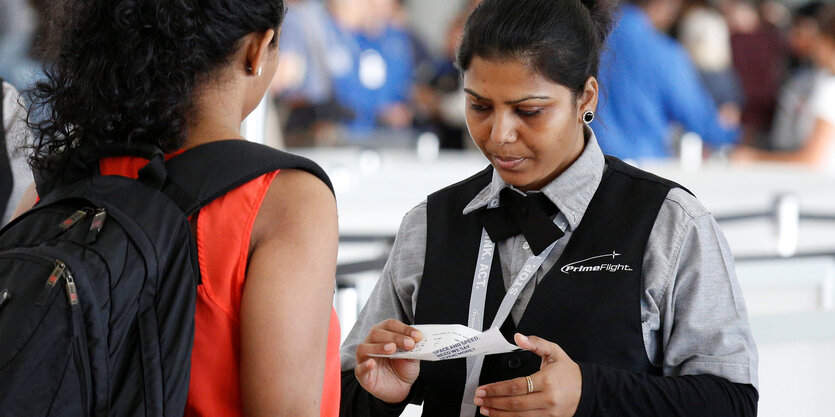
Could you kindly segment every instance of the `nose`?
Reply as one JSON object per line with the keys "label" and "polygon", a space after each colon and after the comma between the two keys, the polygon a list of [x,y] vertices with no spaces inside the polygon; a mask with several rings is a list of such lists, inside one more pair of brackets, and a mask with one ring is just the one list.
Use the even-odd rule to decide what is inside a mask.
{"label": "nose", "polygon": [[512,143],[516,141],[518,136],[515,122],[513,118],[500,112],[495,112],[493,119],[493,124],[491,132],[491,140],[501,145],[501,144]]}

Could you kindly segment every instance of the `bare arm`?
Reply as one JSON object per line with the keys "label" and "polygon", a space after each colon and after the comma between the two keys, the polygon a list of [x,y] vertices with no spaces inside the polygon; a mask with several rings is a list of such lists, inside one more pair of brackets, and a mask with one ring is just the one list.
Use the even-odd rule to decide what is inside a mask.
{"label": "bare arm", "polygon": [[241,391],[245,416],[319,416],[321,402],[329,321],[332,306],[338,235],[336,205],[332,194],[322,182],[306,172],[287,170],[277,175],[261,207],[253,231],[251,255],[241,308]]}
{"label": "bare arm", "polygon": [[835,126],[825,120],[818,118],[815,123],[813,131],[811,135],[803,146],[799,149],[792,151],[775,152],[771,151],[764,151],[751,148],[742,148],[731,157],[741,161],[750,160],[754,160],[778,162],[800,163],[812,166],[824,166],[827,162],[827,157],[829,148],[835,145]]}

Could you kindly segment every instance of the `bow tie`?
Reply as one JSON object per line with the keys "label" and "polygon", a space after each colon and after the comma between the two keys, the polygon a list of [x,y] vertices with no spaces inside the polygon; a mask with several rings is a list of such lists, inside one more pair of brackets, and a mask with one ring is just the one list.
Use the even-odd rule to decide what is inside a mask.
{"label": "bow tie", "polygon": [[554,242],[563,236],[563,232],[550,218],[560,210],[542,193],[524,195],[509,188],[503,188],[500,193],[500,207],[485,210],[481,212],[481,222],[493,242],[498,242],[519,234],[523,234],[534,254],[538,255]]}

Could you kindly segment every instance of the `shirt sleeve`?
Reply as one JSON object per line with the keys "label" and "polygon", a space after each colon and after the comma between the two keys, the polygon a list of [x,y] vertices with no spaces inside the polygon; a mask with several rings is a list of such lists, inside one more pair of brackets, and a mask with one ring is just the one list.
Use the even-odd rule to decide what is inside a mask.
{"label": "shirt sleeve", "polygon": [[374,325],[391,318],[410,324],[414,324],[414,310],[423,269],[426,246],[426,206],[423,202],[405,215],[397,234],[390,256],[383,269],[382,274],[352,329],[346,339],[341,350],[341,367],[343,371],[352,370],[356,365],[355,353],[357,345],[361,343]]}
{"label": "shirt sleeve", "polygon": [[389,318],[393,318],[408,324],[414,324],[414,308],[423,268],[426,244],[426,206],[425,201],[405,215],[397,234],[390,256],[374,289],[342,347],[341,352],[342,384],[340,416],[373,416],[378,417],[399,416],[410,401],[416,401],[417,386],[413,387],[413,393],[401,404],[388,404],[374,397],[362,388],[354,375],[356,364],[355,352],[358,344],[362,342],[373,326]]}
{"label": "shirt sleeve", "polygon": [[580,363],[583,381],[581,398],[575,417],[617,416],[622,417],[707,417],[722,416],[755,417],[757,413],[758,392],[752,385],[732,383],[722,378],[711,375],[690,375],[671,378],[641,374],[619,369],[588,363]]}
{"label": "shirt sleeve", "polygon": [[685,129],[699,134],[705,142],[714,146],[719,146],[736,142],[739,133],[737,129],[729,129],[720,125],[717,108],[709,93],[699,77],[697,72],[683,48],[670,39],[667,63],[663,70],[658,71],[656,75],[659,83],[663,89],[662,95],[669,118],[683,125]]}
{"label": "shirt sleeve", "polygon": [[706,212],[696,214],[686,225],[677,257],[672,264],[661,304],[661,343],[663,347],[663,371],[667,376],[706,374],[715,375],[736,383],[758,385],[757,376],[758,355],[748,319],[746,306],[736,275],[734,262],[727,241],[711,214]]}

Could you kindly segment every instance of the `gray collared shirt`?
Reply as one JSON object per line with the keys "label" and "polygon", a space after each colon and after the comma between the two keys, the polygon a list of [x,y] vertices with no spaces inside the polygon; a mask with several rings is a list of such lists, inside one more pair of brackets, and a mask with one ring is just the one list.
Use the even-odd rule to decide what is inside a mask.
{"label": "gray collared shirt", "polygon": [[[641,313],[644,343],[648,359],[667,376],[712,374],[736,383],[757,385],[757,352],[748,321],[746,308],[737,279],[730,249],[714,218],[697,199],[682,189],[672,189],[660,209],[648,241],[643,261],[643,290],[641,300]],[[363,341],[372,326],[391,317],[412,325],[424,265],[427,222],[425,200],[405,215],[381,277],[341,349],[342,370],[355,368],[355,347]],[[561,210],[555,221],[565,233],[535,276],[537,285],[560,257],[574,230],[578,227],[606,169],[605,159],[592,132],[583,153],[568,169],[541,190]],[[497,243],[506,289],[532,253],[523,236],[519,235]],[[465,214],[484,206],[507,185],[494,170],[492,181],[464,209]],[[511,312],[512,318],[517,324],[537,286],[528,284],[520,295]]]}

